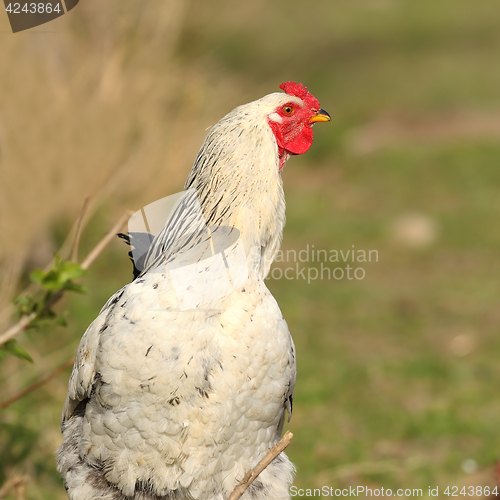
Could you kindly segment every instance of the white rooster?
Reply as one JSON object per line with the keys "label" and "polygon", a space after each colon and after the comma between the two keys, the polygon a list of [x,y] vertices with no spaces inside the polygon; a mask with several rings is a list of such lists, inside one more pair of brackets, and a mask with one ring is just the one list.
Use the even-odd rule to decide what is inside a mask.
{"label": "white rooster", "polygon": [[[296,371],[294,345],[282,313],[263,281],[280,246],[286,211],[280,170],[290,156],[307,152],[313,141],[312,124],[331,119],[304,86],[291,82],[280,85],[284,93],[274,93],[231,111],[209,131],[186,183],[201,207],[203,222],[199,227],[189,197],[184,200],[152,243],[139,276],[111,297],[84,335],[79,346],[62,418],[64,441],[58,451],[58,465],[70,500],[225,500],[240,480],[280,438],[286,413],[291,414]],[[201,226],[238,228],[246,257],[247,281],[207,305],[181,310],[166,266],[183,252],[205,241]],[[251,485],[242,498],[250,500],[288,500],[294,466],[282,452]]]}

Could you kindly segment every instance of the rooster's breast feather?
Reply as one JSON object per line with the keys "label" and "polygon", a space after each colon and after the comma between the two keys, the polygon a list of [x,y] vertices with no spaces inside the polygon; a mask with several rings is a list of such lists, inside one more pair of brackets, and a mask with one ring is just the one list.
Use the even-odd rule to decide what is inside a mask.
{"label": "rooster's breast feather", "polygon": [[[275,301],[261,281],[248,280],[243,289],[219,300],[205,311],[179,312],[166,275],[149,273],[125,287],[113,297],[84,335],[78,353],[71,379],[63,426],[70,424],[72,418],[82,418],[81,452],[90,464],[104,462],[113,466],[105,478],[125,492],[133,491],[136,482],[147,481],[159,492],[167,492],[191,483],[207,489],[213,475],[226,471],[228,485],[234,483],[246,468],[254,465],[254,456],[262,456],[279,438],[286,410],[290,411],[295,377],[294,349],[287,326]],[[199,473],[200,467],[207,468],[203,474]]]}

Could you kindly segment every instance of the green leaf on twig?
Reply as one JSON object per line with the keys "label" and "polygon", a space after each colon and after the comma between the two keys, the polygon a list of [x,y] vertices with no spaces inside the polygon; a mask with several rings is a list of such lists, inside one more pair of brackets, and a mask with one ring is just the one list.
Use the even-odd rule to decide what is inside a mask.
{"label": "green leaf on twig", "polygon": [[31,280],[39,285],[44,291],[43,295],[38,301],[30,297],[19,297],[14,300],[19,316],[27,316],[34,313],[35,317],[30,322],[27,328],[35,328],[48,325],[56,325],[66,326],[66,321],[63,314],[58,315],[51,307],[54,302],[57,298],[56,295],[66,291],[75,291],[81,293],[86,293],[85,287],[73,281],[82,277],[87,271],[81,268],[78,263],[62,260],[59,255],[55,255],[55,264],[47,271],[39,269],[35,270],[30,274]]}
{"label": "green leaf on twig", "polygon": [[31,280],[36,283],[37,283],[44,289],[52,292],[64,290],[69,290],[83,293],[86,291],[84,287],[73,282],[73,280],[77,279],[83,276],[87,272],[77,263],[68,261],[64,261],[56,254],[54,266],[47,272],[39,269],[33,271],[30,275]]}
{"label": "green leaf on twig", "polygon": [[32,363],[33,363],[33,360],[27,351],[18,345],[17,341],[15,339],[11,339],[0,347],[0,359],[4,357],[8,353],[14,356],[19,358],[24,359]]}

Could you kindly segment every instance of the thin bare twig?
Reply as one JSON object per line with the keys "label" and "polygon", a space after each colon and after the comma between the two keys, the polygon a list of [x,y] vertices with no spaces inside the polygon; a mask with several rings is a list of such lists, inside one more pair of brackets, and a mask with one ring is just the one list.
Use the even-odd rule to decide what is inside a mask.
{"label": "thin bare twig", "polygon": [[[119,231],[130,216],[132,212],[126,212],[111,229],[97,244],[89,253],[82,263],[81,265],[82,269],[88,269],[91,265],[105,248],[113,239],[117,231]],[[14,325],[0,336],[0,345],[4,344],[26,329],[37,316],[37,312],[32,312],[31,314],[24,316]],[[60,291],[55,293],[50,300],[48,300],[42,312],[46,312],[53,305],[64,295],[64,291]]]}
{"label": "thin bare twig", "polygon": [[0,336],[0,345],[4,344],[21,332],[24,331],[35,318],[38,313],[34,312],[29,315],[24,316],[14,325]]}
{"label": "thin bare twig", "polygon": [[278,443],[272,447],[262,460],[244,476],[243,480],[237,485],[227,500],[238,500],[244,493],[249,486],[268,465],[289,445],[294,435],[288,430]]}
{"label": "thin bare twig", "polygon": [[88,269],[91,265],[104,249],[113,239],[118,231],[122,228],[126,221],[133,215],[133,211],[127,211],[117,222],[111,229],[98,243],[89,253],[83,261],[81,265],[82,269]]}
{"label": "thin bare twig", "polygon": [[51,380],[56,377],[65,370],[74,364],[75,358],[76,357],[72,357],[71,359],[44,378],[40,380],[8,399],[0,403],[0,411],[4,409],[31,392],[37,389]]}
{"label": "thin bare twig", "polygon": [[84,201],[84,203],[76,224],[75,233],[73,241],[72,249],[71,254],[71,259],[74,263],[78,261],[78,254],[80,242],[81,235],[83,227],[83,220],[88,208],[90,200],[90,197],[87,196]]}

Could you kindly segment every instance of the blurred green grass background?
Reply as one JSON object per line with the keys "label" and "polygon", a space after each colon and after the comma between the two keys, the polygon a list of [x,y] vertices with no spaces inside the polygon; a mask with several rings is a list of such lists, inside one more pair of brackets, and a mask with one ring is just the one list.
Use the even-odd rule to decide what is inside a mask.
{"label": "blurred green grass background", "polygon": [[[315,126],[315,144],[305,156],[291,158],[283,173],[288,207],[283,250],[321,249],[378,251],[378,261],[359,264],[367,274],[363,280],[267,280],[291,329],[298,353],[298,376],[293,418],[288,427],[295,435],[288,452],[297,467],[296,486],[303,488],[354,485],[413,488],[495,482],[491,469],[499,457],[500,314],[499,310],[500,118],[500,3],[493,1],[334,0],[237,3],[228,0],[142,3],[88,0],[49,26],[55,33],[1,35],[3,78],[0,84],[0,226],[3,235],[0,259],[4,303],[25,286],[29,269],[45,266],[70,229],[87,194],[94,194],[93,216],[83,235],[81,255],[85,255],[126,208],[135,209],[180,189],[204,135],[205,129],[237,105],[277,90],[279,83],[291,79],[305,83],[332,117],[332,123]],[[60,440],[58,424],[70,371],[0,413],[0,483],[12,472],[29,473],[27,499],[66,498],[52,456]],[[86,280],[88,295],[68,297],[62,307],[68,310],[69,327],[25,333],[19,341],[36,359],[33,366],[12,358],[0,364],[2,400],[71,358],[84,331],[109,296],[132,277],[125,246],[117,239],[92,267]],[[297,264],[275,263],[278,270]],[[297,263],[304,267],[318,267],[318,263]],[[327,263],[331,269],[346,264]]]}

